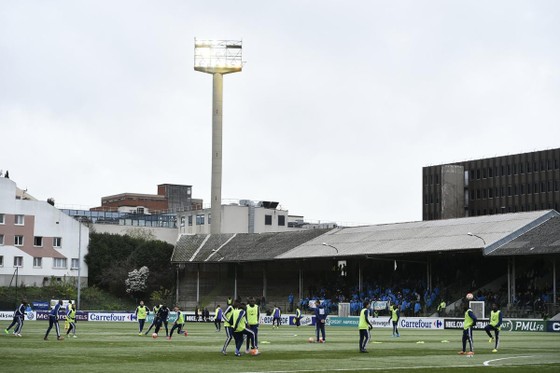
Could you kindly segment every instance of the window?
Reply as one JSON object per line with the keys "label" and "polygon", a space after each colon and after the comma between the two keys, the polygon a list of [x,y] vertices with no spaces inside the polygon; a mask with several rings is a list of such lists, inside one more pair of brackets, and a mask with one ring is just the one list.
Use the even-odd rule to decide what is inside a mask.
{"label": "window", "polygon": [[144,213],[144,208],[142,207],[138,207],[137,210],[137,214],[143,215]]}
{"label": "window", "polygon": [[33,267],[36,268],[41,268],[42,266],[42,258],[40,257],[34,257],[33,260]]}
{"label": "window", "polygon": [[2,234],[0,234],[0,246],[3,245],[4,245],[4,235]]}
{"label": "window", "polygon": [[14,245],[17,246],[23,246],[24,244],[24,236],[20,235],[16,235],[14,238]]}
{"label": "window", "polygon": [[54,258],[53,261],[53,268],[62,269],[66,269],[67,267],[67,259],[65,258]]}
{"label": "window", "polygon": [[188,225],[188,226],[192,226],[193,224],[193,217],[192,215],[188,215],[187,219]]}
{"label": "window", "polygon": [[77,258],[72,258],[71,261],[71,269],[78,269],[79,267],[79,259]]}
{"label": "window", "polygon": [[0,267],[3,267],[3,256],[0,256]]}
{"label": "window", "polygon": [[14,259],[14,267],[23,267],[23,257],[19,256],[15,256]]}
{"label": "window", "polygon": [[1,225],[5,224],[5,216],[4,214],[0,214],[0,224],[3,224]]}
{"label": "window", "polygon": [[61,247],[62,239],[61,237],[54,237],[53,240],[53,247]]}
{"label": "window", "polygon": [[37,236],[35,236],[34,239],[34,246],[37,247],[42,247],[43,245],[43,237]]}
{"label": "window", "polygon": [[185,216],[181,216],[180,221],[180,227],[185,227]]}
{"label": "window", "polygon": [[15,215],[15,225],[24,225],[24,215]]}
{"label": "window", "polygon": [[278,225],[281,226],[285,226],[285,216],[283,215],[279,215],[278,218]]}
{"label": "window", "polygon": [[265,225],[272,225],[272,215],[265,215]]}
{"label": "window", "polygon": [[203,214],[197,214],[196,217],[196,225],[204,225],[205,223],[205,215]]}

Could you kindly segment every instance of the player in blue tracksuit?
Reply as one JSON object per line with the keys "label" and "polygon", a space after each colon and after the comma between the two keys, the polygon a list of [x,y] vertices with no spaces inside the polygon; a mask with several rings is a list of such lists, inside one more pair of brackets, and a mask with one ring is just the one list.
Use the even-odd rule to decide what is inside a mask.
{"label": "player in blue tracksuit", "polygon": [[160,329],[163,325],[165,328],[166,333],[166,337],[169,336],[168,321],[170,310],[167,305],[164,304],[159,307],[156,316],[155,316],[157,320],[155,331],[156,334],[158,334]]}
{"label": "player in blue tracksuit", "polygon": [[[316,333],[316,342],[326,343],[325,329],[325,325],[327,316],[327,313],[324,307],[319,300],[316,300],[315,305],[315,311]],[[320,340],[320,333],[322,338]]]}
{"label": "player in blue tracksuit", "polygon": [[272,323],[273,328],[279,328],[279,327],[281,323],[281,309],[275,305],[272,313],[273,318]]}
{"label": "player in blue tracksuit", "polygon": [[214,323],[216,330],[216,332],[220,332],[221,330],[221,325],[223,312],[219,304],[215,310],[214,317]]}
{"label": "player in blue tracksuit", "polygon": [[58,321],[58,317],[59,311],[64,301],[60,300],[57,303],[49,313],[49,326],[47,330],[45,335],[44,340],[48,340],[48,337],[49,333],[53,326],[55,326],[55,328],[57,336],[57,340],[59,340],[63,339],[60,335],[60,329]]}
{"label": "player in blue tracksuit", "polygon": [[23,299],[21,304],[15,310],[12,322],[4,331],[7,335],[12,326],[17,325],[15,326],[13,334],[17,336],[21,337],[21,333],[25,316],[25,313],[27,305],[27,300]]}

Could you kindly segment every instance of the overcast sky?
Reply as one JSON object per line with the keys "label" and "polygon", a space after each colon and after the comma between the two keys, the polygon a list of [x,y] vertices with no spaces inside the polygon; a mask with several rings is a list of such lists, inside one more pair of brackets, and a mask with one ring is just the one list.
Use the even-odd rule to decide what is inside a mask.
{"label": "overcast sky", "polygon": [[224,76],[223,199],[279,200],[282,208],[311,220],[334,221],[344,224],[404,222],[422,220],[422,166],[560,147],[560,1],[416,1],[374,0],[192,1],[36,1],[0,0],[0,169],[9,170],[11,179],[38,199],[55,198],[58,206],[98,207],[102,196],[128,192],[155,194],[159,183],[192,184],[194,197],[210,202],[212,77],[193,70],[194,38],[243,39],[243,72]]}

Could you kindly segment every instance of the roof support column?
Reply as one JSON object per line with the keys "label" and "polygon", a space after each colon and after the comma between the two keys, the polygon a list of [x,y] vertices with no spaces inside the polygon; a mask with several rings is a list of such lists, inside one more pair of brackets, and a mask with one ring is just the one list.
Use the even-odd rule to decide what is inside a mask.
{"label": "roof support column", "polygon": [[180,279],[180,270],[185,268],[185,265],[183,264],[178,264],[176,267],[176,292],[175,299],[176,297],[175,304],[179,304],[179,297]]}
{"label": "roof support column", "polygon": [[303,271],[301,262],[300,261],[299,269],[298,288],[298,292],[300,302],[303,298]]}
{"label": "roof support column", "polygon": [[511,291],[511,257],[508,257],[507,262],[507,280],[508,298],[507,296],[508,304],[508,309],[509,309],[512,302]]}
{"label": "roof support column", "polygon": [[427,280],[427,289],[430,293],[432,290],[432,273],[431,269],[432,265],[431,263],[431,259],[428,255],[426,262],[427,268],[426,266]]}
{"label": "roof support column", "polygon": [[363,290],[363,280],[362,267],[362,263],[360,260],[358,263],[358,291],[360,294]]}
{"label": "roof support column", "polygon": [[267,265],[268,264],[264,263],[263,268],[263,284],[262,297],[267,298]]}
{"label": "roof support column", "polygon": [[552,285],[553,293],[553,304],[556,308],[557,302],[557,298],[556,279],[556,259],[554,256],[552,260],[553,272],[553,279],[552,277],[553,283],[553,287]]}
{"label": "roof support column", "polygon": [[516,280],[515,261],[515,256],[513,256],[512,259],[512,303],[516,298]]}
{"label": "roof support column", "polygon": [[237,300],[238,295],[237,294],[237,279],[238,267],[238,263],[234,263],[234,300]]}
{"label": "roof support column", "polygon": [[196,294],[196,301],[198,305],[200,302],[200,266],[201,265],[197,264],[197,277]]}

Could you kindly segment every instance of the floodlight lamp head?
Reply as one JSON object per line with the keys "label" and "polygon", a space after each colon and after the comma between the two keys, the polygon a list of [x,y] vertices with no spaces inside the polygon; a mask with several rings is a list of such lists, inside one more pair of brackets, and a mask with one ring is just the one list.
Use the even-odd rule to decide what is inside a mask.
{"label": "floodlight lamp head", "polygon": [[242,41],[226,40],[207,40],[195,39],[194,60],[194,70],[212,74],[227,74],[242,71],[243,64],[242,57]]}

